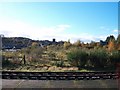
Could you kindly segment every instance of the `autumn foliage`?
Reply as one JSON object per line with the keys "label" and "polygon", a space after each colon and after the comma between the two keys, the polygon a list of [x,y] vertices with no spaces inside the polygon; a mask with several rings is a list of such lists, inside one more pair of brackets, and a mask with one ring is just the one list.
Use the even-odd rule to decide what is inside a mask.
{"label": "autumn foliage", "polygon": [[112,41],[111,40],[108,44],[108,51],[110,51],[110,52],[114,50],[115,50],[115,43]]}

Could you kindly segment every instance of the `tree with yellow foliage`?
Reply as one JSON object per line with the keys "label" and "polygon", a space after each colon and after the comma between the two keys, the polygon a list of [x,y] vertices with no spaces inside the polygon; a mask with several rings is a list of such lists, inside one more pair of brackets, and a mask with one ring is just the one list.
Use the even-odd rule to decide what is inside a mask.
{"label": "tree with yellow foliage", "polygon": [[108,46],[108,51],[110,51],[110,52],[114,50],[115,50],[115,42],[113,41],[109,41]]}
{"label": "tree with yellow foliage", "polygon": [[82,41],[78,40],[74,43],[72,44],[76,46],[78,47],[81,46],[81,42]]}
{"label": "tree with yellow foliage", "polygon": [[38,47],[39,45],[40,44],[36,42],[32,42],[32,45],[30,46],[34,47]]}
{"label": "tree with yellow foliage", "polygon": [[120,33],[117,38],[117,44],[116,47],[117,45],[117,50],[120,50]]}
{"label": "tree with yellow foliage", "polygon": [[70,41],[69,39],[67,43],[67,40],[66,43],[65,41],[63,45],[65,49],[68,49],[71,45]]}

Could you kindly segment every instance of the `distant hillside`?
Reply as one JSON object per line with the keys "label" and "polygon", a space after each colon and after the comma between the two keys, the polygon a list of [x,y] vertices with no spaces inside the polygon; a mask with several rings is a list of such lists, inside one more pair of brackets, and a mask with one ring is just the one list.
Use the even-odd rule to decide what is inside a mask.
{"label": "distant hillside", "polygon": [[20,49],[28,46],[31,45],[33,40],[29,39],[30,38],[18,37],[3,37],[2,40],[2,45],[3,49],[12,49],[13,48]]}
{"label": "distant hillside", "polygon": [[31,46],[32,43],[35,42],[39,43],[40,46],[44,46],[54,44],[61,44],[65,43],[62,41],[58,42],[54,41],[44,40],[38,41],[40,40],[33,40],[28,38],[20,37],[2,37],[2,45],[3,49],[14,49],[12,48],[17,49],[19,49],[24,48],[30,46]]}

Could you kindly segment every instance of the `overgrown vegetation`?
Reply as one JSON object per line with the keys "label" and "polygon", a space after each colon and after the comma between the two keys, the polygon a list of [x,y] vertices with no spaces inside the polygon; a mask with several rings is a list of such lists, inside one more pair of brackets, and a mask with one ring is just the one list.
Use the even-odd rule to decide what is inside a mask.
{"label": "overgrown vegetation", "polygon": [[109,63],[108,59],[109,57],[108,56],[108,52],[106,50],[100,49],[94,49],[96,50],[91,50],[89,54],[89,58],[91,63],[94,67],[98,67],[98,68],[107,66],[108,61]]}
{"label": "overgrown vegetation", "polygon": [[[3,69],[10,66],[19,70],[23,70],[24,67],[26,70],[30,70],[47,71],[68,71],[73,70],[71,71],[77,70],[77,71],[85,69],[101,69],[105,70],[107,68],[111,68],[109,69],[115,68],[117,63],[120,63],[120,38],[120,34],[116,40],[115,40],[114,36],[107,37],[106,41],[106,45],[103,45],[99,42],[93,42],[85,44],[79,40],[76,42],[72,44],[71,42],[70,44],[70,40],[67,41],[63,44],[57,45],[55,44],[42,47],[39,46],[37,42],[33,42],[29,47],[21,49],[17,51],[3,51],[3,56],[2,54],[3,63],[2,61],[3,67]],[[14,66],[17,65],[17,67]]]}
{"label": "overgrown vegetation", "polygon": [[81,67],[85,67],[85,65],[88,59],[88,53],[84,50],[79,49],[75,49],[75,50],[70,51],[67,56],[67,58],[70,62],[71,65],[76,66],[80,68]]}

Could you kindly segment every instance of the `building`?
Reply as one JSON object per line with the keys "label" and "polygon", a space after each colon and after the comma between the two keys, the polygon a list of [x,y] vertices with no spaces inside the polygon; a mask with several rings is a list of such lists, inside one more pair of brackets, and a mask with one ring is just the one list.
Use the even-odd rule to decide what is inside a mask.
{"label": "building", "polygon": [[100,45],[103,46],[107,45],[107,42],[105,41],[100,40]]}

